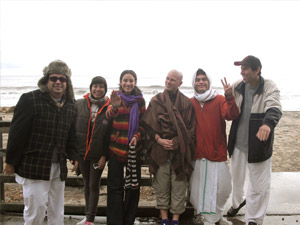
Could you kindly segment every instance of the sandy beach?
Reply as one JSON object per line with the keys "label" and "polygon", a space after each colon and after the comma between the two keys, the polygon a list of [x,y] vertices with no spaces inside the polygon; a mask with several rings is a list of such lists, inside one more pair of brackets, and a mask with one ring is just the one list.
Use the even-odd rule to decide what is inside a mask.
{"label": "sandy beach", "polygon": [[299,161],[300,153],[300,112],[284,112],[282,117],[278,125],[275,130],[275,135],[274,148],[272,160],[273,165],[273,172],[300,172],[300,165]]}
{"label": "sandy beach", "polygon": [[[300,165],[299,161],[300,155],[300,111],[285,111],[280,121],[275,130],[275,135],[274,148],[272,160],[272,172],[300,172]],[[66,187],[65,198],[65,202],[72,204],[84,204],[83,193],[82,188],[76,188]],[[5,198],[7,202],[16,201],[22,201],[22,192],[21,187],[17,184],[5,184]],[[147,187],[142,188],[141,200],[145,202],[149,201],[149,203],[155,199],[152,192],[151,188]],[[3,109],[3,107],[0,111],[0,117],[5,121],[10,121],[12,117],[12,113],[10,109]],[[105,197],[106,187],[101,187],[101,191],[99,203],[105,201],[106,195]],[[3,146],[6,147],[7,134],[4,134],[4,141]],[[143,168],[143,174],[147,176],[148,174],[147,168]],[[228,122],[227,127],[229,130],[230,122]],[[73,173],[68,175],[74,175]],[[105,172],[103,175],[106,176]]]}

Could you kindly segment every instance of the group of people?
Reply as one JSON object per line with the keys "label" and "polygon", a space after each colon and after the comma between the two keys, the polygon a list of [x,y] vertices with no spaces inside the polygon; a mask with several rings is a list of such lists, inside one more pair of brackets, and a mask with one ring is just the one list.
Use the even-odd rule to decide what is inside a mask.
{"label": "group of people", "polygon": [[[235,216],[242,207],[246,204],[245,217],[246,225],[262,224],[269,200],[271,171],[271,159],[273,148],[274,130],[282,114],[279,90],[271,80],[264,79],[261,75],[262,66],[260,60],[252,55],[233,64],[241,67],[242,79],[231,85],[225,79],[221,80],[224,90],[224,97],[212,88],[212,78],[202,69],[198,69],[193,76],[192,83],[195,95],[190,99],[179,90],[183,79],[182,73],[172,69],[166,76],[164,92],[153,96],[147,108],[141,91],[137,86],[137,74],[131,70],[124,70],[120,76],[119,91],[113,90],[108,98],[106,80],[100,76],[93,77],[90,86],[90,92],[81,99],[75,101],[71,79],[71,71],[65,62],[58,60],[52,62],[43,69],[43,76],[38,83],[39,89],[22,95],[15,108],[9,134],[4,173],[15,174],[17,182],[23,186],[25,224],[40,225],[47,214],[48,224],[63,224],[64,214],[64,190],[67,173],[67,158],[73,165],[72,171],[82,174],[84,183],[85,209],[85,218],[76,225],[94,224],[99,196],[99,187],[102,173],[108,160],[107,205],[107,225],[134,225],[140,194],[141,163],[140,158],[142,150],[146,148],[149,159],[149,171],[154,175],[153,186],[156,197],[156,207],[161,213],[161,225],[179,225],[179,217],[185,210],[187,195],[199,219],[197,224],[204,224],[204,221],[221,225],[229,224],[223,217],[225,205],[232,191],[232,205],[226,216]],[[228,145],[227,141],[225,120],[232,120]],[[249,175],[248,191],[245,198],[244,189],[246,170]],[[231,159],[229,168],[227,161],[227,149]],[[143,144],[147,138],[147,147]]]}

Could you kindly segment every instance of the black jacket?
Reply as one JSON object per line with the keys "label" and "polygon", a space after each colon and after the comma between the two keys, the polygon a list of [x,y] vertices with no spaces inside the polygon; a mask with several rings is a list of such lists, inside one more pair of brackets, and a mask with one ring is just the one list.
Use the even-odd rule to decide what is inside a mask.
{"label": "black jacket", "polygon": [[109,98],[104,106],[99,110],[95,119],[93,123],[91,121],[91,104],[88,97],[89,95],[88,93],[84,98],[77,101],[76,104],[78,111],[76,126],[77,142],[77,147],[78,145],[80,155],[89,160],[94,159],[99,160],[100,157],[103,156],[107,157],[108,148],[109,146],[110,133],[111,121],[105,118],[105,113],[110,102]]}
{"label": "black jacket", "polygon": [[[249,125],[248,156],[248,163],[254,163],[261,162],[266,160],[272,156],[273,149],[274,135],[274,130],[280,119],[282,115],[280,99],[280,92],[274,82],[270,80],[264,80],[262,76],[260,79],[259,85],[253,97],[253,99],[250,117]],[[235,98],[236,103],[240,110],[240,112],[243,108],[245,91],[245,84],[243,81],[239,81],[232,85],[233,87]],[[233,153],[235,145],[238,127],[240,117],[233,121],[231,127],[229,136],[228,149],[229,155],[230,157]],[[271,129],[271,132],[267,141],[261,141],[256,137],[256,133],[257,133],[261,125],[267,124]]]}
{"label": "black jacket", "polygon": [[22,177],[32,179],[45,180],[49,180],[53,153],[56,148],[61,170],[60,176],[61,180],[65,180],[67,176],[67,170],[66,159],[77,160],[79,156],[76,144],[76,132],[75,128],[76,118],[76,108],[73,100],[67,100],[62,108],[58,108],[48,93],[42,92],[39,89],[22,95],[16,106],[9,133],[6,157],[6,162],[14,165],[16,173]]}

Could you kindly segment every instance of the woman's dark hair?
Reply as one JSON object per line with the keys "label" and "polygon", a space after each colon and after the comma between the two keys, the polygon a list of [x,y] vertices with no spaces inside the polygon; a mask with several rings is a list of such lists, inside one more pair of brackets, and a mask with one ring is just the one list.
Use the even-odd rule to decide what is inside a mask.
{"label": "woman's dark hair", "polygon": [[[120,93],[122,90],[121,84],[122,78],[125,76],[123,75],[130,74],[134,77],[135,81],[136,84],[137,82],[137,77],[136,73],[132,70],[125,70],[121,73],[120,78],[120,82],[119,87]],[[142,92],[135,84],[135,86],[131,93],[133,95],[138,95],[142,94]]]}
{"label": "woman's dark hair", "polygon": [[103,84],[105,89],[105,93],[104,95],[106,94],[107,90],[107,83],[105,79],[106,78],[104,78],[100,76],[97,76],[93,78],[90,85],[90,91],[91,93],[92,85],[97,84]]}

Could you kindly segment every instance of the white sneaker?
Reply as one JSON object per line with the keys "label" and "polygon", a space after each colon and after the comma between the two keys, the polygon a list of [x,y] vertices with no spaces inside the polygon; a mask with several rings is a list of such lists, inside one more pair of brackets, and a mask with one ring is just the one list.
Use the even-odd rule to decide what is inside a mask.
{"label": "white sneaker", "polygon": [[204,225],[204,219],[203,215],[199,214],[198,214],[194,216],[194,224],[200,225]]}
{"label": "white sneaker", "polygon": [[87,221],[86,216],[85,218],[80,221],[81,222],[76,223],[76,225],[85,225],[86,223],[86,219]]}

